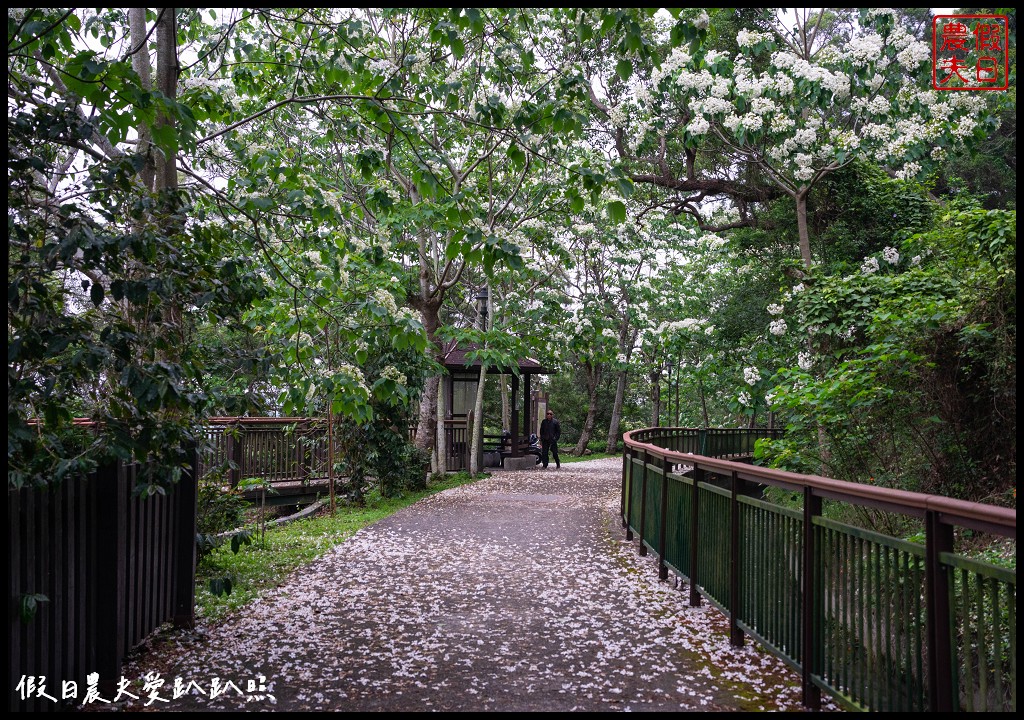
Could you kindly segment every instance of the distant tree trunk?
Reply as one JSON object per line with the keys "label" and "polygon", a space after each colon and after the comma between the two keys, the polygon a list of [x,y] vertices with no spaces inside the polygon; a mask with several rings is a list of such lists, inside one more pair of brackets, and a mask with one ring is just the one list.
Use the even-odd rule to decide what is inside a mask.
{"label": "distant tree trunk", "polygon": [[471,426],[468,430],[467,442],[469,442],[469,471],[473,477],[482,471],[482,460],[483,410],[484,390],[486,378],[486,365],[482,365],[480,378],[478,383]]}
{"label": "distant tree trunk", "polygon": [[617,372],[618,377],[615,395],[606,446],[606,453],[613,454],[617,451],[624,395],[627,379],[627,371],[624,369]]}
{"label": "distant tree trunk", "polygon": [[437,398],[436,407],[437,411],[436,434],[437,439],[436,444],[436,455],[435,472],[442,473],[447,473],[447,440],[445,431],[446,419],[446,393],[442,390],[437,393]]}
{"label": "distant tree trunk", "polygon": [[[620,432],[620,427],[625,390],[628,378],[628,369],[624,368],[618,372],[616,390],[606,447],[606,452],[613,455],[617,450]],[[637,329],[630,332],[628,320],[623,320],[619,334],[619,349],[628,364],[631,357],[638,333]]]}
{"label": "distant tree trunk", "polygon": [[583,429],[578,442],[573,451],[575,455],[583,455],[591,438],[596,420],[597,406],[597,393],[600,381],[601,368],[599,364],[592,364],[588,362],[585,366],[588,394],[588,410]]}
{"label": "distant tree trunk", "polygon": [[700,398],[703,423],[703,428],[706,429],[709,427],[709,420],[707,408],[706,395],[704,390],[702,378],[698,378],[698,386]]}
{"label": "distant tree trunk", "polygon": [[[483,408],[484,392],[488,366],[485,361],[481,361],[480,377],[477,386],[472,423],[472,427],[468,429],[467,435],[469,462],[469,470],[474,478],[482,469],[482,441],[484,418]],[[480,329],[487,330],[491,328],[483,327],[485,323],[493,327],[493,315],[490,311],[491,299],[488,292],[487,311],[482,317],[478,317],[477,325]],[[485,341],[484,348],[488,347]]]}
{"label": "distant tree trunk", "polygon": [[649,376],[651,388],[652,411],[651,416],[651,427],[660,427],[661,399],[661,389],[660,384],[661,372],[660,365],[653,369],[649,372]]}

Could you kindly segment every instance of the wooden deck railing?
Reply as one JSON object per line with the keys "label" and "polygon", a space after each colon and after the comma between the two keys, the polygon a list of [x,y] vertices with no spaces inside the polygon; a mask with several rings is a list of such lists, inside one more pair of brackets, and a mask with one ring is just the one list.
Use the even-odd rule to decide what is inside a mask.
{"label": "wooden deck railing", "polygon": [[325,422],[316,418],[292,417],[273,418],[253,417],[219,417],[209,419],[202,430],[208,444],[200,454],[200,477],[205,477],[213,472],[222,472],[226,481],[235,486],[245,478],[258,478],[272,484],[283,482],[306,481],[326,477],[328,473],[327,431]]}
{"label": "wooden deck railing", "polygon": [[[817,709],[822,691],[851,708],[893,711],[1016,710],[1016,572],[955,553],[954,536],[961,530],[1015,538],[1016,510],[763,468],[713,457],[709,447],[726,456],[753,445],[759,431],[705,431],[703,455],[685,448],[700,447],[700,431],[678,428],[654,428],[625,434],[621,515],[629,540],[639,534],[641,553],[656,552],[663,580],[670,570],[689,581],[689,603],[699,605],[704,597],[729,616],[732,643],[740,645],[748,634],[802,673],[804,704]],[[845,524],[822,515],[824,501],[897,513],[924,520],[924,545]],[[767,485],[787,489],[802,498],[802,507],[783,507],[760,500],[751,488]]]}

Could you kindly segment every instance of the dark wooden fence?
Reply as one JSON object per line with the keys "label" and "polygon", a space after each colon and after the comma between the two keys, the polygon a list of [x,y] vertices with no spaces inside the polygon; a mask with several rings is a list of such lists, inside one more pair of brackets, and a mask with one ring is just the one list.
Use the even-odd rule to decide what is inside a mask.
{"label": "dark wooden fence", "polygon": [[[87,675],[98,672],[103,697],[110,699],[126,653],[162,624],[194,625],[194,607],[196,486],[195,479],[196,456],[193,451],[191,465],[168,493],[142,499],[133,495],[139,465],[121,463],[105,467],[85,479],[44,488],[26,488],[8,491],[9,583],[9,709],[13,711],[57,710],[63,705],[36,694],[23,699],[26,677],[37,683],[45,676],[45,693],[60,700],[63,680],[77,683],[77,700],[84,699]],[[21,604],[30,596],[45,596],[32,617],[24,617]]]}
{"label": "dark wooden fence", "polygon": [[[802,673],[805,705],[818,707],[822,690],[850,708],[887,711],[1016,710],[1016,572],[955,553],[955,530],[1015,538],[1016,510],[757,467],[677,449],[699,441],[698,431],[676,428],[654,428],[625,434],[621,513],[629,540],[639,534],[641,553],[656,552],[662,579],[671,571],[688,580],[691,605],[707,600],[728,615],[734,645],[751,636]],[[823,501],[913,516],[924,521],[924,545],[835,521],[823,515]],[[802,496],[802,507],[785,507],[760,500],[750,488],[767,484]],[[733,430],[732,445],[721,436],[717,450],[727,457],[755,439]]]}

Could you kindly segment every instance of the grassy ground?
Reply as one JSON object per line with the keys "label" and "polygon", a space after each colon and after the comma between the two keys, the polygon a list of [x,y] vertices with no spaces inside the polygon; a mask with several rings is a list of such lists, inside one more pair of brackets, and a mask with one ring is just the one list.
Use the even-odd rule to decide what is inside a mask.
{"label": "grassy ground", "polygon": [[[252,545],[242,547],[236,555],[227,543],[203,559],[197,568],[196,587],[196,605],[197,619],[216,620],[252,601],[265,591],[280,584],[293,570],[314,560],[361,529],[429,495],[473,481],[466,472],[450,475],[441,482],[431,482],[427,490],[406,494],[399,498],[386,499],[379,496],[369,496],[365,505],[360,507],[340,504],[333,516],[326,512],[281,526],[269,527],[263,539],[255,532]],[[225,577],[231,580],[231,593],[215,596],[210,590],[210,580]]]}

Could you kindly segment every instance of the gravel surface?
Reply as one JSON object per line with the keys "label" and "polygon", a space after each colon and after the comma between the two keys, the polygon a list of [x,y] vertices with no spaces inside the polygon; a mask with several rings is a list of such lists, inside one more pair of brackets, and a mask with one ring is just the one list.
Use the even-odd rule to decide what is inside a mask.
{"label": "gravel surface", "polygon": [[689,608],[683,586],[658,581],[655,561],[637,555],[635,542],[626,542],[618,518],[620,459],[564,464],[561,469],[494,473],[489,479],[434,495],[360,532],[256,602],[219,623],[162,636],[123,671],[137,700],[117,705],[127,710],[417,711],[800,710],[798,676],[777,659],[749,643],[741,649],[729,647],[724,617],[711,607]]}

